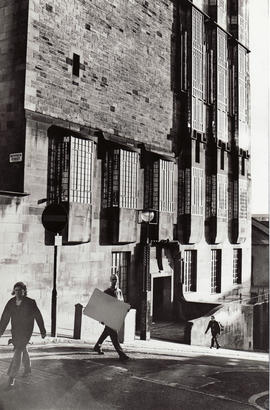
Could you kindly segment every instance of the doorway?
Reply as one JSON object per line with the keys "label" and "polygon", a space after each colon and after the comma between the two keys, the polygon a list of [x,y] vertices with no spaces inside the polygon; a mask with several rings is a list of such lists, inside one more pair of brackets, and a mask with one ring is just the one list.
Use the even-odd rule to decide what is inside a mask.
{"label": "doorway", "polygon": [[171,320],[171,311],[172,307],[171,298],[171,276],[164,277],[153,278],[153,321],[156,322],[163,321],[167,321]]}

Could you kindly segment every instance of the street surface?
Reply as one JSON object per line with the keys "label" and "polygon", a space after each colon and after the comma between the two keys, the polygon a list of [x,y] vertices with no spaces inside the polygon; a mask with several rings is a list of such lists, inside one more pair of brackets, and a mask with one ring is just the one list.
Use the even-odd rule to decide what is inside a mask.
{"label": "street surface", "polygon": [[6,372],[12,353],[12,348],[0,348],[0,410],[111,410],[115,409],[132,410],[146,410],[150,409],[171,410],[175,409],[186,410],[229,410],[268,409],[268,362],[215,356],[215,351],[211,350],[211,354],[185,354],[177,355],[145,354],[138,352],[129,352],[131,360],[125,363],[120,362],[116,353],[110,348],[105,348],[105,356],[100,356],[92,351],[93,345],[69,346],[63,344],[52,346],[32,346],[29,350],[32,362],[32,374],[28,379],[18,375],[14,389],[6,390],[7,380]]}

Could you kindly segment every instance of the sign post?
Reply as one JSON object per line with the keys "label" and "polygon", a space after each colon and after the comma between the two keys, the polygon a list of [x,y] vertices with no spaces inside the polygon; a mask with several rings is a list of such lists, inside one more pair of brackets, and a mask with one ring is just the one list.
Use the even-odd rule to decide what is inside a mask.
{"label": "sign post", "polygon": [[55,234],[54,241],[54,253],[53,276],[53,287],[52,291],[51,314],[51,336],[56,338],[57,334],[56,328],[57,318],[57,279],[59,266],[60,254],[60,248],[62,244],[62,236],[58,234],[63,230],[66,225],[68,220],[67,213],[65,209],[62,205],[56,204],[49,204],[44,210],[42,216],[42,223],[45,229]]}
{"label": "sign post", "polygon": [[144,210],[139,210],[138,217],[138,223],[144,224],[145,228],[145,232],[144,239],[142,243],[143,250],[142,277],[141,302],[140,332],[140,340],[150,340],[151,314],[151,285],[150,262],[150,249],[151,245],[150,236],[150,224],[157,224],[158,214],[156,210],[150,209],[146,209]]}

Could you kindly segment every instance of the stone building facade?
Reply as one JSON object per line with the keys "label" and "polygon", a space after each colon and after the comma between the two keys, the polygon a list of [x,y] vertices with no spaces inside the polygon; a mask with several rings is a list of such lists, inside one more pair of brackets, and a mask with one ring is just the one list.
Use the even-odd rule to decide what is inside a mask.
{"label": "stone building facade", "polygon": [[254,349],[269,351],[269,215],[253,214],[252,217],[252,271],[251,290],[252,302],[254,305],[254,321],[253,332],[254,340],[253,345]]}
{"label": "stone building facade", "polygon": [[[157,320],[194,321],[191,333],[191,342],[205,343],[200,336],[208,314],[214,306],[228,327],[230,335],[223,345],[252,349],[252,317],[249,306],[251,267],[249,116],[248,21],[248,2],[238,0],[180,1],[108,0],[0,0],[0,87],[1,91],[0,116],[0,151],[1,161],[0,184],[0,238],[1,308],[15,280],[23,280],[29,285],[29,295],[37,299],[49,325],[53,269],[53,237],[41,225],[41,216],[45,206],[51,203],[62,204],[68,215],[68,224],[64,231],[57,284],[58,292],[58,324],[60,328],[72,329],[75,303],[85,305],[95,286],[101,289],[108,286],[111,271],[118,271],[125,297],[137,311],[137,326],[140,327],[140,316],[145,226],[137,223],[138,210],[148,208],[157,211],[157,223],[150,226],[151,249],[147,284],[149,295],[150,314]],[[87,329],[94,337],[99,330],[98,324],[91,322]],[[231,305],[235,314],[231,324]]]}

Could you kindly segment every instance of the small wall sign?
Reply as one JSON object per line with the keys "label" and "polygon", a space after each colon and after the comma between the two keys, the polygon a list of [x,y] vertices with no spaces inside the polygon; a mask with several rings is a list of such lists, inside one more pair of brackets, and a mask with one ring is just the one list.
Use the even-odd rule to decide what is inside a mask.
{"label": "small wall sign", "polygon": [[11,163],[18,162],[22,162],[23,158],[23,154],[20,152],[18,153],[13,153],[9,154],[9,162]]}

